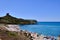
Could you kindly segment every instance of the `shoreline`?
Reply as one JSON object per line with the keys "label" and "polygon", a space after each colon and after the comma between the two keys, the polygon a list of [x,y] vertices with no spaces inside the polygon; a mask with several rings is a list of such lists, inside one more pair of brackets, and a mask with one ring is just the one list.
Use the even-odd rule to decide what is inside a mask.
{"label": "shoreline", "polygon": [[40,40],[38,39],[45,40],[50,39],[57,40],[58,37],[52,36],[48,36],[41,34],[40,36],[38,33],[30,32],[26,30],[22,30],[22,31],[28,33],[26,34],[30,33],[32,37],[33,40]]}
{"label": "shoreline", "polygon": [[4,26],[3,27],[3,28],[8,30],[9,31],[15,32],[13,31],[21,33],[28,37],[32,40],[40,40],[38,39],[44,40],[48,40],[46,39],[52,40],[50,39],[54,40],[57,40],[59,37],[60,39],[60,37],[48,36],[41,34],[40,36],[39,34],[34,32],[30,32],[27,30],[21,30],[20,26],[18,25],[11,25],[5,26],[7,25],[1,25],[0,23],[0,27]]}

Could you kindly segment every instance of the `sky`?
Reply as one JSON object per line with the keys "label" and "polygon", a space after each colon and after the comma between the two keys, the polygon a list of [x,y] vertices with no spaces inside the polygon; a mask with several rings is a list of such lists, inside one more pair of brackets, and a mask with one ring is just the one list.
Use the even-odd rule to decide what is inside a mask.
{"label": "sky", "polygon": [[56,22],[60,22],[60,0],[0,0],[0,17],[3,16],[7,15],[5,14],[8,13],[13,16],[19,18],[28,19],[32,19],[43,22],[52,22],[50,21]]}

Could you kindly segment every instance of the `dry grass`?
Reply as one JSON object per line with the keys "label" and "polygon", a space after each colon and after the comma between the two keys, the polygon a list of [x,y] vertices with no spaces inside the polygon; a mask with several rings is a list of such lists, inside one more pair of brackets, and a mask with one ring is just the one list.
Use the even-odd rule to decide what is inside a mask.
{"label": "dry grass", "polygon": [[31,40],[26,36],[25,36],[23,32],[22,34],[19,32],[13,32],[4,30],[0,30],[0,39],[5,40]]}

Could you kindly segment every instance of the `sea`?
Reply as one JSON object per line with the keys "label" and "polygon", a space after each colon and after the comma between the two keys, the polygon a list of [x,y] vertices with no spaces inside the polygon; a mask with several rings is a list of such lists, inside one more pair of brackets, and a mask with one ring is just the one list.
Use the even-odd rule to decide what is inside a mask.
{"label": "sea", "polygon": [[51,36],[58,37],[60,34],[60,22],[37,22],[37,24],[31,25],[33,24],[29,25],[20,25],[20,29],[22,30],[26,30],[30,32],[38,33],[39,35],[43,34],[41,35]]}

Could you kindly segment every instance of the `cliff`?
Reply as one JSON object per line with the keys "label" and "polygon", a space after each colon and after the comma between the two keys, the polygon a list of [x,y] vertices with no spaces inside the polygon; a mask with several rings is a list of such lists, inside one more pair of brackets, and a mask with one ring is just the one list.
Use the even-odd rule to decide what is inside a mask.
{"label": "cliff", "polygon": [[8,12],[6,15],[7,16],[0,17],[0,23],[11,24],[36,24],[38,22],[35,20],[27,20],[20,18],[21,19],[11,16],[11,14],[10,16]]}

